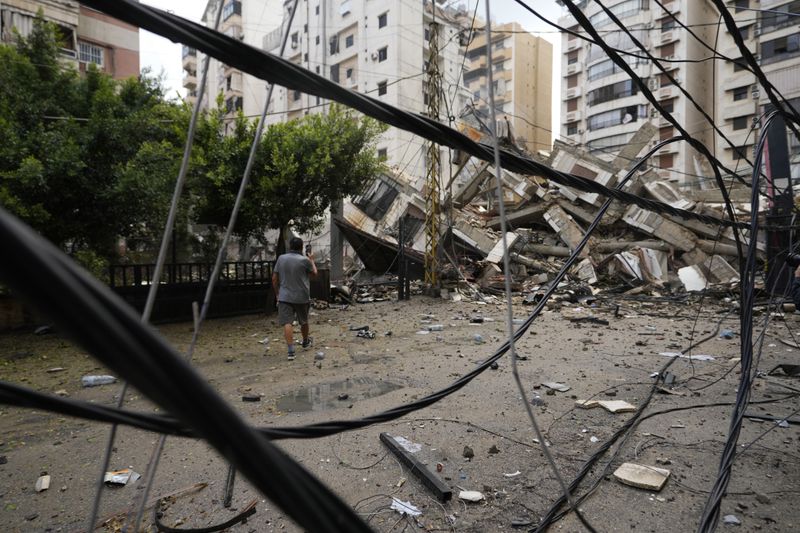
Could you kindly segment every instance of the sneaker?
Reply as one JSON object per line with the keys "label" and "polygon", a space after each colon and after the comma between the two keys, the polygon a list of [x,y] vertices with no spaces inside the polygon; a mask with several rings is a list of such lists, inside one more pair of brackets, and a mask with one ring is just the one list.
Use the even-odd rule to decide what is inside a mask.
{"label": "sneaker", "polygon": [[313,343],[313,337],[309,336],[308,338],[303,340],[301,344],[302,348],[306,348],[312,345]]}
{"label": "sneaker", "polygon": [[291,361],[294,360],[295,360],[295,352],[293,351],[289,352],[288,351],[287,359]]}

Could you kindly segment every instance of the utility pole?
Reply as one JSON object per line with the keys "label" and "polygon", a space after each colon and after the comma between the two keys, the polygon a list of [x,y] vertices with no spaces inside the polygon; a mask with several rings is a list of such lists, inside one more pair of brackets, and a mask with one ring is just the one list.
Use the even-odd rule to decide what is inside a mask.
{"label": "utility pole", "polygon": [[[793,220],[793,197],[786,127],[783,117],[777,116],[768,132],[765,150],[765,168],[767,180],[768,212],[766,216],[767,223],[777,228],[767,230],[767,290],[774,294],[784,294],[792,279],[795,270],[786,261],[787,255],[794,252],[790,247],[794,242],[791,228]],[[769,106],[766,111],[770,112],[773,108]]]}
{"label": "utility pole", "polygon": [[[439,145],[431,141],[428,146],[427,153],[426,194],[426,211],[425,230],[426,234],[425,257],[425,283],[428,289],[435,291],[439,285],[438,274],[439,266],[440,208],[441,169]],[[434,19],[429,28],[429,50],[426,85],[428,102],[427,107],[428,116],[434,120],[439,120],[439,111],[441,88],[441,74],[439,68],[439,25],[435,19],[435,2],[432,6]]]}

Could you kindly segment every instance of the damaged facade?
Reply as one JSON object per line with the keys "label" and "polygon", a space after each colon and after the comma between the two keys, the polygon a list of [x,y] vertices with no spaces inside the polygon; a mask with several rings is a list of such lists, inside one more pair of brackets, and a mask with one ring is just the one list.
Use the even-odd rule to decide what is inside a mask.
{"label": "damaged facade", "polygon": [[[486,292],[501,292],[506,274],[510,274],[513,290],[531,289],[547,282],[584,237],[585,232],[606,199],[600,195],[549,183],[544,179],[503,171],[503,198],[506,214],[511,271],[504,274],[500,220],[497,208],[494,167],[486,162],[470,159],[459,164],[444,193],[442,224],[441,276],[443,287],[467,284]],[[602,287],[638,291],[645,289],[674,292],[703,290],[713,285],[730,286],[738,281],[736,258],[737,250],[731,231],[693,220],[653,213],[637,206],[626,206],[614,201],[580,255],[581,261],[569,272],[574,280],[593,286],[594,292]],[[378,274],[396,273],[400,220],[405,225],[405,256],[412,263],[411,276],[421,276],[425,242],[424,219],[424,180],[396,173],[378,177],[361,195],[345,203],[344,215],[335,220],[366,270]],[[659,129],[646,122],[611,163],[574,147],[557,141],[552,152],[535,156],[555,169],[590,179],[609,187],[617,187],[634,163],[650,146]],[[626,191],[663,202],[678,208],[723,218],[722,201],[706,193],[701,197],[688,196],[678,188],[661,180],[655,171],[644,166],[622,188]],[[765,246],[759,241],[758,250],[763,254]],[[743,213],[746,205],[734,204]]]}

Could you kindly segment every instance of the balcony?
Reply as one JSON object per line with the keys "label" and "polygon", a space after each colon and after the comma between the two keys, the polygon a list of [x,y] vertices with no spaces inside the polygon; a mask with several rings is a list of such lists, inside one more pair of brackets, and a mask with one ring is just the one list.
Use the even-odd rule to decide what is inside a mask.
{"label": "balcony", "polygon": [[567,41],[567,46],[566,44],[565,51],[568,52],[573,51],[579,49],[581,46],[582,42],[579,38],[575,38]]}
{"label": "balcony", "polygon": [[578,87],[567,88],[564,94],[564,99],[570,99],[575,98],[581,95],[581,89],[582,88]]}
{"label": "balcony", "polygon": [[284,29],[281,27],[274,30],[267,34],[263,38],[263,42],[262,46],[264,50],[268,52],[275,51],[280,48]]}
{"label": "balcony", "polygon": [[674,30],[663,32],[657,38],[657,46],[663,46],[670,43],[677,41],[679,37],[678,31]]}
{"label": "balcony", "polygon": [[566,113],[565,116],[564,122],[565,122],[569,123],[578,121],[582,119],[582,115],[581,111],[572,111]]}
{"label": "balcony", "polygon": [[579,63],[571,63],[573,64],[568,64],[563,75],[563,76],[567,76],[580,72],[582,69],[582,65]]}
{"label": "balcony", "polygon": [[187,89],[195,89],[197,86],[197,80],[196,73],[192,72],[185,72],[182,82],[183,87]]}

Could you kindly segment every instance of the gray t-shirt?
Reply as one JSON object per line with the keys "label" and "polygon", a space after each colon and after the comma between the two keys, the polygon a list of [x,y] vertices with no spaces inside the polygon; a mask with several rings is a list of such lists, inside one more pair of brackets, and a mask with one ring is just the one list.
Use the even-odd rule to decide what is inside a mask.
{"label": "gray t-shirt", "polygon": [[311,262],[307,257],[296,251],[291,251],[278,257],[274,269],[279,278],[279,289],[278,302],[295,303],[301,304],[310,302],[310,289],[309,274],[313,271]]}

